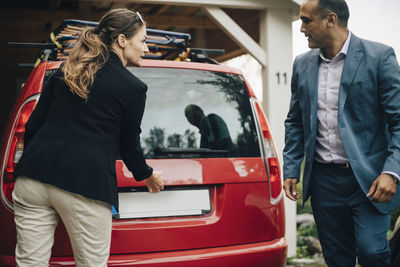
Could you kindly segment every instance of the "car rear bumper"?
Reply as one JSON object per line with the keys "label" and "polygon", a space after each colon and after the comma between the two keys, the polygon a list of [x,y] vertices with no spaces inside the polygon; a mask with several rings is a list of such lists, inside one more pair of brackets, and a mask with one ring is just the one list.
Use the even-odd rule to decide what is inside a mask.
{"label": "car rear bumper", "polygon": [[[241,245],[212,248],[189,250],[169,252],[150,253],[138,254],[110,255],[108,266],[144,266],[161,267],[172,266],[176,267],[183,266],[189,266],[193,267],[200,266],[219,266],[240,267],[244,266],[253,267],[259,266],[266,267],[270,266],[275,267],[285,266],[286,262],[287,243],[285,239],[281,238],[273,241],[263,242]],[[74,266],[73,258],[69,257],[51,257],[50,266]],[[0,256],[0,266],[13,266],[14,261],[14,257],[6,256]]]}

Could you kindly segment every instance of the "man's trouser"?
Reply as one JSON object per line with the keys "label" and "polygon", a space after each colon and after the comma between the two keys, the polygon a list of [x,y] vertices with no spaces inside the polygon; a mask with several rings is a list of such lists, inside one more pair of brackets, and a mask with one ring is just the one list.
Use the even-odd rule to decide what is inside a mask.
{"label": "man's trouser", "polygon": [[323,251],[324,258],[329,267],[340,267],[355,266],[357,256],[361,266],[366,267],[381,267],[390,266],[390,252],[386,236],[390,223],[390,215],[385,215],[379,212],[368,199],[365,194],[361,189],[351,169],[352,168],[339,168],[332,164],[323,164],[314,162],[312,173],[312,177],[310,185],[311,203],[319,237]]}

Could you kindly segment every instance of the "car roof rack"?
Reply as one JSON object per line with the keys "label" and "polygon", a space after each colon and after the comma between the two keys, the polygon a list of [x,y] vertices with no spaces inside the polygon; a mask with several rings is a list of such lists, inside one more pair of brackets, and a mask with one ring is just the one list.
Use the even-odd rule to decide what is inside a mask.
{"label": "car roof rack", "polygon": [[[145,58],[161,60],[173,60],[182,61],[203,62],[217,64],[219,63],[208,57],[208,54],[225,54],[224,49],[211,49],[191,48],[187,46],[191,38],[191,34],[153,29],[147,28],[147,37],[146,42],[149,48],[149,53],[146,53]],[[74,46],[79,35],[85,27],[96,27],[99,22],[71,19],[66,19],[50,34],[48,43],[25,43],[9,42],[8,45],[15,47],[36,47],[40,48],[39,57],[34,66],[38,65],[40,62],[48,60],[65,60]]]}

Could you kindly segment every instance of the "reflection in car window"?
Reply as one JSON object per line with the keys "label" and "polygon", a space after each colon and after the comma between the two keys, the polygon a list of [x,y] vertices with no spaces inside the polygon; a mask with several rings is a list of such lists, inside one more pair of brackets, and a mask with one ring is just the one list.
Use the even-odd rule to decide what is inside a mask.
{"label": "reflection in car window", "polygon": [[[169,147],[186,149],[197,148],[225,151],[227,153],[218,153],[218,157],[255,157],[260,156],[259,146],[248,94],[244,81],[239,75],[218,72],[184,69],[160,68],[146,68],[129,68],[133,73],[148,85],[146,105],[142,122],[141,145],[145,154],[146,158],[156,158],[160,156],[153,152],[157,148]],[[198,154],[194,152],[189,155],[175,153],[168,156],[173,158],[188,157],[217,157],[212,154]]]}

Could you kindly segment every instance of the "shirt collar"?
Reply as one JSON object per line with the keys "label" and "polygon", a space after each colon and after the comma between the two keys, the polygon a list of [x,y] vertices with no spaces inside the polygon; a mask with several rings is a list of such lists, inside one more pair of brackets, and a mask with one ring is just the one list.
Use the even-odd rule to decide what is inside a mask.
{"label": "shirt collar", "polygon": [[329,63],[332,60],[336,58],[340,55],[346,56],[348,51],[349,46],[351,37],[351,33],[350,30],[347,38],[342,48],[337,55],[333,58],[331,60],[326,58],[323,54],[321,49],[319,49],[319,55],[322,60]]}

